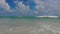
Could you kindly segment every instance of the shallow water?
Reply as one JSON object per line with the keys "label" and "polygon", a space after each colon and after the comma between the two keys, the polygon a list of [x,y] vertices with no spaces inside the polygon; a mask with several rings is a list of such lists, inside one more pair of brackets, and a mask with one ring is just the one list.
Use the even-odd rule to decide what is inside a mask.
{"label": "shallow water", "polygon": [[0,18],[0,34],[60,34],[60,19],[45,18],[44,19],[42,18]]}

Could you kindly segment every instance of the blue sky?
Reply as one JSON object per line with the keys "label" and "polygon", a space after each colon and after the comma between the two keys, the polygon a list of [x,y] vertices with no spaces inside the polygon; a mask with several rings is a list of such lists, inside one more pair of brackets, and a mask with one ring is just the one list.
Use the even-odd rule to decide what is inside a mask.
{"label": "blue sky", "polygon": [[48,16],[46,15],[51,16],[60,16],[60,0],[0,0],[0,16]]}

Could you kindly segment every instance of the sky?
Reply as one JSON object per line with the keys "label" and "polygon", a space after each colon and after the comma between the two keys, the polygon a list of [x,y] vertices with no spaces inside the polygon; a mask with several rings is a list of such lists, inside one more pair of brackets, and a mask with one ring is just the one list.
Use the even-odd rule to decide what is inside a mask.
{"label": "sky", "polygon": [[0,16],[60,16],[60,0],[0,0]]}

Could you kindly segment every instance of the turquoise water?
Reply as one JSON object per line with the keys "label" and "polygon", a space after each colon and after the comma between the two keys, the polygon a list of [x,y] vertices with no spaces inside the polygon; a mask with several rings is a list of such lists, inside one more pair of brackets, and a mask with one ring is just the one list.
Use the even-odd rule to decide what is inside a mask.
{"label": "turquoise water", "polygon": [[29,17],[0,17],[0,34],[60,34],[60,18],[41,18]]}

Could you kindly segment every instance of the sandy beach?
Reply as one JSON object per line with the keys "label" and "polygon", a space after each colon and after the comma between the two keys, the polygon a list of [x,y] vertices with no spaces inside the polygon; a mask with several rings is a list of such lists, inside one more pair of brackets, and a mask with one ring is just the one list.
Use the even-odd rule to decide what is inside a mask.
{"label": "sandy beach", "polygon": [[1,18],[0,21],[0,34],[60,34],[60,20],[56,19],[44,19],[46,20],[42,19],[13,19],[7,18],[5,19]]}

